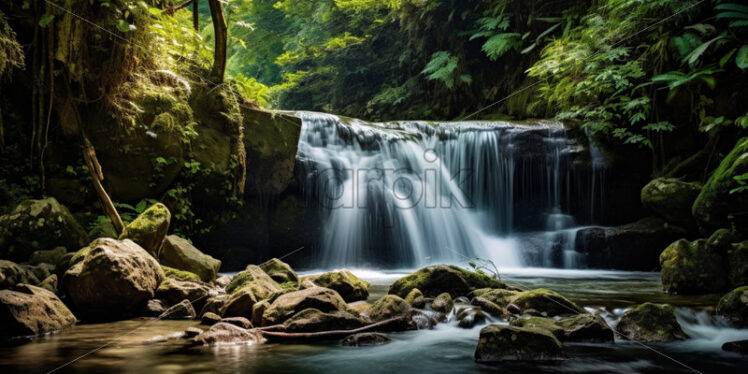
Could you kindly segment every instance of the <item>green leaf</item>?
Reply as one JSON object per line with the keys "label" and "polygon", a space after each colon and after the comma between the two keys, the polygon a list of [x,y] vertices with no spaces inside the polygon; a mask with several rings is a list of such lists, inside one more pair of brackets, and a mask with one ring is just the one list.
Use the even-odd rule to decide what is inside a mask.
{"label": "green leaf", "polygon": [[155,16],[157,16],[161,15],[163,11],[161,9],[153,7],[149,7],[148,9],[149,13]]}
{"label": "green leaf", "polygon": [[733,48],[726,54],[721,58],[719,64],[720,68],[723,68],[730,59],[735,53],[737,50],[737,48]]}
{"label": "green leaf", "polygon": [[744,69],[748,68],[748,45],[743,45],[737,53],[736,57],[735,58],[736,64],[739,68],[744,70]]}
{"label": "green leaf", "polygon": [[122,32],[127,32],[132,31],[136,29],[136,26],[128,23],[127,21],[120,19],[117,23],[117,29]]}
{"label": "green leaf", "polygon": [[43,28],[47,27],[52,21],[52,20],[56,17],[52,14],[47,13],[43,15],[39,21],[39,26]]}
{"label": "green leaf", "polygon": [[748,13],[748,6],[741,5],[730,3],[726,3],[724,4],[720,4],[715,6],[716,11],[717,10],[724,10]]}

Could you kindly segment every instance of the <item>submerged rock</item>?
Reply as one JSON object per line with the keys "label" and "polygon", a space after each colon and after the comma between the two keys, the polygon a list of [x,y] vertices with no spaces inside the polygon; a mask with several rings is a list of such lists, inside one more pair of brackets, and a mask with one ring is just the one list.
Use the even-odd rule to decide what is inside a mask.
{"label": "submerged rock", "polygon": [[160,203],[157,203],[148,208],[129,224],[125,227],[119,238],[120,240],[129,239],[138,244],[152,256],[157,259],[159,258],[159,253],[169,228],[171,218],[171,214],[166,206]]}
{"label": "submerged rock", "polygon": [[121,241],[109,238],[102,238],[94,241],[87,247],[81,249],[71,261],[75,262],[65,274],[63,283],[67,294],[75,308],[82,316],[98,319],[115,319],[128,316],[142,310],[146,303],[155,296],[156,289],[164,278],[164,274],[156,260],[138,245],[127,239]]}
{"label": "submerged rock", "polygon": [[483,363],[520,360],[524,361],[537,361],[560,360],[565,359],[561,342],[550,333],[544,330],[538,329],[496,325],[490,325],[481,329],[478,344],[474,355],[475,361]]}
{"label": "submerged rock", "polygon": [[694,227],[696,222],[691,214],[691,208],[696,198],[699,194],[701,190],[701,185],[695,182],[689,183],[676,178],[656,178],[647,184],[641,191],[641,201],[643,206],[667,222],[686,228]]}
{"label": "submerged rock", "polygon": [[708,245],[706,239],[700,239],[692,242],[682,239],[673,243],[664,250],[660,256],[661,272],[661,277],[664,290],[670,293],[685,294],[700,294],[717,292],[725,289],[728,285],[728,279],[723,256],[715,247]]}
{"label": "submerged rock", "polygon": [[447,314],[451,312],[454,306],[454,302],[450,294],[445,292],[437,296],[431,304],[431,308],[435,311]]}
{"label": "submerged rock", "polygon": [[643,342],[663,342],[688,339],[688,337],[683,331],[675,315],[674,309],[672,306],[665,304],[644,303],[633,307],[624,313],[621,319],[615,327],[616,331],[623,337],[627,339]]}
{"label": "submerged rock", "polygon": [[237,344],[239,343],[248,344],[264,343],[264,339],[260,333],[254,330],[245,329],[228,323],[219,322],[213,325],[207,330],[193,338],[193,341],[197,344],[207,345],[216,344]]}
{"label": "submerged rock", "polygon": [[299,278],[290,265],[276,258],[273,258],[258,266],[275,281],[280,284],[288,283],[299,284]]}
{"label": "submerged rock", "polygon": [[540,288],[518,293],[511,299],[511,303],[518,308],[522,312],[526,312],[531,309],[537,311],[540,315],[547,316],[555,316],[573,314],[586,313],[583,309],[570,300],[555,292],[544,288]]}
{"label": "submerged rock", "polygon": [[390,286],[389,293],[405,298],[414,289],[419,289],[425,297],[435,297],[442,293],[449,293],[452,297],[465,296],[475,289],[484,288],[508,288],[508,286],[501,281],[482,274],[471,272],[454,265],[434,265],[420,269],[414,273],[399,279]]}
{"label": "submerged rock", "polygon": [[196,313],[194,308],[189,300],[184,300],[174,305],[161,314],[158,318],[165,320],[171,320],[192,319],[196,318]]}
{"label": "submerged rock", "polygon": [[748,340],[742,340],[738,341],[733,341],[724,343],[721,348],[723,350],[729,352],[739,353],[744,355],[748,355]]}
{"label": "submerged rock", "polygon": [[371,308],[368,310],[367,315],[372,321],[380,321],[397,317],[403,317],[407,316],[411,309],[410,305],[403,299],[395,295],[385,295],[372,304]]}
{"label": "submerged rock", "polygon": [[203,253],[186,240],[175,235],[169,235],[164,240],[158,257],[161,264],[167,266],[182,270],[188,271],[197,275],[202,281],[211,282],[215,280],[221,265],[221,261]]}
{"label": "submerged rock", "polygon": [[297,313],[292,317],[284,322],[287,332],[314,332],[336,330],[352,330],[364,326],[365,322],[352,314],[344,311],[335,311],[326,313],[314,308],[307,308]]}
{"label": "submerged rock", "polygon": [[280,296],[272,302],[270,306],[263,312],[262,325],[266,326],[278,324],[284,322],[295,314],[307,308],[314,308],[323,312],[342,311],[346,311],[346,303],[338,293],[330,289],[318,287],[287,293]]}
{"label": "submerged rock", "polygon": [[743,286],[735,289],[725,295],[720,299],[716,309],[716,314],[723,317],[731,324],[737,327],[748,327],[748,286]]}
{"label": "submerged rock", "polygon": [[382,333],[360,333],[358,334],[349,335],[341,341],[341,345],[355,347],[374,346],[386,344],[393,340],[387,335]]}
{"label": "submerged rock", "polygon": [[28,285],[22,285],[13,290],[0,290],[0,331],[0,339],[6,339],[14,337],[38,335],[59,330],[75,324],[77,319],[55,294],[45,289]]}
{"label": "submerged rock", "polygon": [[314,283],[319,286],[332,289],[338,292],[345,301],[350,302],[364,300],[368,297],[369,294],[368,289],[370,284],[360,279],[348,270],[338,270],[319,275],[313,279]]}

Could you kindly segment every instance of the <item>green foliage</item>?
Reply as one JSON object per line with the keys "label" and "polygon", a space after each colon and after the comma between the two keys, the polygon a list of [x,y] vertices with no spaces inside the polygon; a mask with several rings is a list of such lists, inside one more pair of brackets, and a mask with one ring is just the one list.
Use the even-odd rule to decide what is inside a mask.
{"label": "green foliage", "polygon": [[469,74],[459,74],[457,69],[459,64],[458,58],[449,54],[449,52],[444,51],[440,51],[433,54],[431,59],[422,72],[423,74],[427,74],[429,80],[437,80],[443,82],[448,88],[452,88],[456,84],[469,84],[473,81]]}
{"label": "green foliage", "polygon": [[748,191],[748,173],[744,173],[746,174],[738,175],[733,177],[736,182],[736,183],[740,186],[733,189],[728,193],[732,194],[741,193]]}

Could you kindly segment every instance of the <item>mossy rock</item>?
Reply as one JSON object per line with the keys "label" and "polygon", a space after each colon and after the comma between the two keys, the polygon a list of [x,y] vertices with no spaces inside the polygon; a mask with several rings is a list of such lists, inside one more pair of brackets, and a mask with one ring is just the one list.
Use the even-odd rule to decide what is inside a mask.
{"label": "mossy rock", "polygon": [[280,294],[284,293],[284,289],[259,267],[255,265],[248,265],[245,270],[235,276],[226,288],[226,292],[231,294],[241,289],[250,289],[254,295],[258,300],[271,299]]}
{"label": "mossy rock", "polygon": [[287,332],[314,332],[336,330],[352,330],[361,327],[365,324],[364,320],[344,311],[335,311],[327,313],[313,308],[307,308],[297,313],[292,317],[284,322]]}
{"label": "mossy rock", "polygon": [[259,301],[251,288],[247,287],[243,288],[240,288],[231,293],[223,305],[220,314],[224,317],[245,317],[252,318],[253,309],[255,304]]}
{"label": "mossy rock", "polygon": [[688,338],[682,329],[676,318],[674,309],[672,306],[665,304],[644,303],[633,307],[624,313],[621,319],[615,327],[619,334],[626,339],[642,342],[664,342],[676,340],[683,340]]}
{"label": "mossy rock", "polygon": [[643,206],[659,217],[668,222],[684,227],[694,227],[695,221],[691,214],[691,208],[696,198],[701,190],[701,184],[693,182],[691,183],[674,178],[656,178],[647,184],[641,191],[641,201]]}
{"label": "mossy rock", "polygon": [[511,304],[515,305],[522,311],[531,309],[536,311],[545,316],[557,316],[564,315],[585,313],[585,311],[575,303],[554,291],[542,288],[517,293],[511,300]]}
{"label": "mossy rock", "polygon": [[57,264],[68,251],[65,247],[58,247],[53,249],[36,251],[32,253],[28,261],[31,265],[37,265],[42,263],[53,264]]}
{"label": "mossy rock", "polygon": [[162,270],[167,278],[173,278],[181,280],[186,280],[184,279],[192,280],[196,280],[198,281],[202,279],[196,274],[188,271],[182,270],[177,269],[163,265],[161,265]]}
{"label": "mossy rock", "polygon": [[733,287],[744,285],[748,285],[748,241],[743,241],[743,242],[732,244],[727,251],[727,259],[728,277],[730,285]]}
{"label": "mossy rock", "polygon": [[748,286],[743,286],[735,289],[723,296],[719,301],[716,308],[716,314],[722,316],[734,326],[743,328],[748,326]]}
{"label": "mossy rock", "polygon": [[138,244],[157,260],[159,257],[159,252],[166,237],[169,227],[171,219],[171,214],[166,206],[160,203],[157,203],[148,208],[129,224],[125,227],[118,240],[129,239]]}
{"label": "mossy rock", "polygon": [[405,298],[406,302],[413,307],[418,308],[423,308],[425,304],[425,299],[423,293],[416,288],[411,290]]}
{"label": "mossy rock", "polygon": [[437,296],[433,301],[430,307],[435,311],[447,314],[451,312],[454,307],[454,302],[450,294],[445,292]]}
{"label": "mossy rock", "polygon": [[397,295],[401,297],[407,297],[408,293],[414,289],[418,289],[423,293],[425,297],[435,297],[442,293],[447,292],[453,297],[464,296],[468,295],[471,291],[481,288],[508,288],[503,282],[485,275],[469,271],[453,265],[433,265],[421,269],[396,281],[390,286],[389,293]]}
{"label": "mossy rock", "polygon": [[541,329],[510,326],[490,325],[481,329],[478,344],[474,355],[475,361],[485,363],[507,361],[538,361],[561,360],[565,359],[561,342],[548,331]]}
{"label": "mossy rock", "polygon": [[199,276],[200,279],[206,282],[212,282],[215,280],[221,265],[221,261],[203,253],[186,240],[175,235],[170,235],[165,238],[159,254],[159,260],[161,264],[182,270],[186,270]]}
{"label": "mossy rock", "polygon": [[368,289],[370,284],[360,279],[351,272],[347,270],[337,270],[330,272],[324,273],[313,278],[313,282],[318,286],[332,289],[338,292],[346,302],[365,300],[369,295]]}
{"label": "mossy rock", "polygon": [[282,285],[286,283],[292,283],[298,285],[299,281],[298,275],[294,271],[288,264],[276,258],[273,258],[258,266],[274,280]]}
{"label": "mossy rock", "polygon": [[477,297],[481,297],[505,309],[511,302],[511,300],[521,291],[517,291],[505,289],[498,289],[485,288],[481,289],[478,289],[472,292],[469,296]]}
{"label": "mossy rock", "polygon": [[23,285],[12,290],[0,290],[0,328],[0,339],[4,340],[13,337],[24,337],[35,336],[56,331],[74,325],[77,320],[73,314],[57,296],[52,291],[29,285]]}
{"label": "mossy rock", "polygon": [[0,217],[0,257],[13,261],[27,261],[34,251],[54,249],[61,246],[73,250],[81,248],[88,243],[88,236],[66,207],[62,205],[53,198],[48,198],[41,200],[27,200],[22,202],[10,213]]}
{"label": "mossy rock", "polygon": [[713,246],[708,245],[706,240],[700,239],[692,242],[682,239],[673,243],[664,250],[660,256],[661,272],[661,277],[664,290],[670,293],[685,294],[703,294],[717,292],[725,289],[728,284],[727,270],[724,263],[725,259],[723,254]]}
{"label": "mossy rock", "polygon": [[207,297],[214,289],[212,286],[197,279],[193,279],[185,278],[179,279],[167,276],[160,284],[156,291],[156,297],[165,300],[171,305],[178,303],[185,299],[195,303],[195,307],[199,309],[205,304]]}
{"label": "mossy rock", "polygon": [[13,262],[5,260],[0,260],[0,289],[4,289],[11,288],[19,284],[28,284],[37,285],[40,281],[33,272]]}
{"label": "mossy rock", "polygon": [[555,319],[534,316],[528,317],[527,316],[516,319],[510,322],[510,326],[535,328],[545,330],[551,333],[562,342],[614,342],[614,332],[601,317],[587,313],[583,313],[573,316]]}
{"label": "mossy rock", "polygon": [[411,308],[409,304],[403,299],[395,295],[385,295],[373,303],[367,313],[368,317],[373,321],[380,321],[397,317],[403,317],[407,316]]}
{"label": "mossy rock", "polygon": [[729,193],[734,189],[740,186],[734,177],[748,173],[748,138],[740,138],[729,154],[724,158],[705,184],[692,207],[692,215],[704,226],[710,228],[728,227],[729,219],[730,214],[748,212],[748,193]]}
{"label": "mossy rock", "polygon": [[296,291],[284,294],[275,299],[267,309],[263,312],[262,325],[267,326],[282,323],[297,313],[308,308],[314,308],[326,313],[336,311],[346,311],[346,303],[336,291],[321,287],[315,287],[307,289]]}

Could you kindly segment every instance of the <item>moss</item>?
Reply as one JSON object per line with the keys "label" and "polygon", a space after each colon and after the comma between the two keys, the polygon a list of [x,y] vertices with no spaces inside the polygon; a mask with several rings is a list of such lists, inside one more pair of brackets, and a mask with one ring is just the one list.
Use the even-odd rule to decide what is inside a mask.
{"label": "moss", "polygon": [[718,249],[707,244],[706,240],[702,239],[692,242],[682,239],[673,243],[664,250],[660,256],[661,277],[664,290],[671,293],[686,294],[700,294],[721,291],[728,285],[724,263],[725,259]]}
{"label": "moss", "polygon": [[505,308],[511,301],[519,292],[511,290],[503,289],[495,289],[485,288],[473,291],[472,295],[476,297],[478,296],[482,297],[491,302],[495,304]]}
{"label": "moss", "polygon": [[199,281],[202,279],[196,274],[188,271],[176,269],[168,266],[161,265],[162,270],[163,270],[166,277],[181,279],[189,279]]}
{"label": "moss", "polygon": [[437,296],[431,304],[431,308],[435,311],[443,313],[449,313],[454,307],[454,302],[450,294],[445,292]]}
{"label": "moss", "polygon": [[701,185],[697,183],[688,183],[675,178],[657,178],[648,183],[641,191],[641,201],[643,206],[668,222],[677,224],[686,227],[693,226],[693,219],[691,215],[691,208],[701,189]]}
{"label": "moss", "polygon": [[731,190],[739,186],[733,177],[748,173],[748,138],[740,138],[733,149],[723,160],[707,181],[692,206],[692,213],[702,224],[708,227],[725,227],[729,225],[728,217],[731,213],[748,211],[748,194],[742,193],[730,194]]}
{"label": "moss", "polygon": [[572,314],[584,313],[584,310],[572,301],[553,291],[542,288],[517,293],[510,301],[522,310],[533,309],[541,313],[545,313],[549,316],[554,316]]}
{"label": "moss", "polygon": [[370,285],[369,283],[362,280],[349,271],[347,270],[339,270],[321,274],[312,281],[319,286],[329,288],[336,291],[348,302],[361,300],[365,300],[369,294],[368,289]]}
{"label": "moss", "polygon": [[372,320],[377,321],[402,316],[408,312],[410,308],[407,302],[398,296],[392,295],[386,295],[374,302],[368,312],[369,316]]}
{"label": "moss", "polygon": [[120,240],[129,239],[138,244],[155,258],[158,258],[158,254],[168,231],[171,218],[171,214],[166,206],[160,203],[157,203],[148,208],[133,221],[125,227],[119,238]]}
{"label": "moss", "polygon": [[507,288],[506,284],[500,281],[483,274],[474,273],[453,265],[435,265],[420,269],[416,272],[399,279],[390,286],[389,293],[404,297],[414,288],[421,290],[426,297],[435,297],[444,292],[449,293],[452,297],[465,296],[475,289],[484,288]]}
{"label": "moss", "polygon": [[516,319],[510,322],[510,326],[520,327],[525,328],[530,328],[548,331],[550,333],[554,335],[557,339],[562,340],[564,336],[564,328],[560,326],[553,320],[548,318],[538,317],[532,316],[534,317],[525,317]]}
{"label": "moss", "polygon": [[735,289],[724,295],[719,301],[716,308],[716,313],[729,321],[733,325],[737,327],[744,327],[748,326],[748,286],[743,286]]}
{"label": "moss", "polygon": [[616,326],[616,330],[625,338],[644,342],[658,342],[687,339],[687,335],[682,330],[675,315],[674,309],[672,306],[665,304],[644,303],[633,307],[626,312]]}
{"label": "moss", "polygon": [[231,294],[237,292],[242,289],[250,289],[259,300],[257,301],[271,298],[276,295],[284,292],[283,288],[261,269],[255,265],[249,265],[246,269],[235,276],[226,288],[226,292]]}
{"label": "moss", "polygon": [[299,280],[298,276],[288,264],[276,258],[273,258],[258,266],[274,280],[282,284],[291,283],[297,287]]}
{"label": "moss", "polygon": [[406,302],[410,305],[417,308],[421,308],[423,307],[425,303],[424,296],[422,292],[416,288],[413,288],[408,294],[405,299]]}

